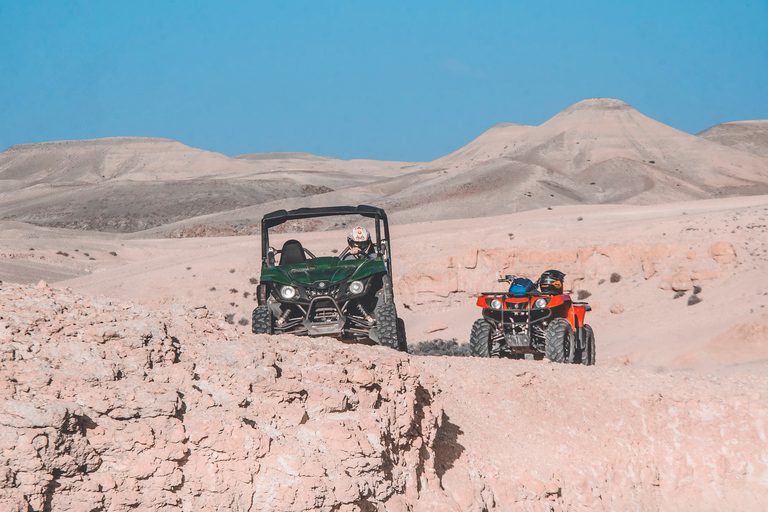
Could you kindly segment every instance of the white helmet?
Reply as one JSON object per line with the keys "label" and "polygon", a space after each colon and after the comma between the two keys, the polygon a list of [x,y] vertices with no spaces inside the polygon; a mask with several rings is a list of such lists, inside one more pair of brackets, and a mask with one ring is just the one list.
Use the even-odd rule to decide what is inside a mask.
{"label": "white helmet", "polygon": [[371,237],[369,231],[365,228],[361,226],[355,226],[350,232],[347,239],[350,246],[355,245],[359,247],[367,247],[371,242]]}

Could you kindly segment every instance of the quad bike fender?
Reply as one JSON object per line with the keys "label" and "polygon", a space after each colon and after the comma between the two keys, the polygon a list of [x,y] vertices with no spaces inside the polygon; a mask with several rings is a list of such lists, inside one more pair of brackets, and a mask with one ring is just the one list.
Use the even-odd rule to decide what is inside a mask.
{"label": "quad bike fender", "polygon": [[572,305],[572,311],[573,321],[570,322],[574,328],[583,326],[585,323],[585,317],[586,311],[590,310],[589,306],[585,305]]}

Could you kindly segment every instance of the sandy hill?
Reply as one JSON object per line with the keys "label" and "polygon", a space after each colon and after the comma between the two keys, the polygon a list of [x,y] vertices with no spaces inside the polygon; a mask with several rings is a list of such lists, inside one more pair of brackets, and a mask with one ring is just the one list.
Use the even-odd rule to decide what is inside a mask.
{"label": "sandy hill", "polygon": [[760,146],[760,122],[750,122],[735,131],[729,140],[737,141],[748,127],[742,143],[729,144],[707,140],[725,128],[695,137],[647,117],[618,99],[594,98],[574,104],[537,127],[502,122],[457,151],[428,163],[381,162],[368,160],[343,160],[304,153],[245,154],[232,157],[192,148],[168,139],[118,138],[19,145],[0,153],[0,219],[23,221],[48,226],[137,233],[141,236],[167,236],[173,233],[209,233],[199,225],[214,226],[212,233],[253,232],[262,214],[280,208],[337,204],[377,204],[385,207],[397,222],[489,216],[573,204],[657,204],[685,200],[768,193],[768,157],[738,145]]}
{"label": "sandy hill", "polygon": [[288,198],[297,198],[370,183],[408,172],[419,164],[396,162],[347,161],[305,154],[242,155],[236,158],[189,147],[169,139],[118,137],[105,139],[54,142],[13,146],[0,153],[0,218],[34,223],[47,226],[118,232],[138,231],[197,216]]}
{"label": "sandy hill", "polygon": [[[499,141],[482,151],[472,143],[466,151],[458,150],[448,166],[440,167],[441,159],[430,164],[438,164],[430,174],[423,173],[421,179],[387,198],[385,202],[397,210],[407,210],[413,218],[433,219],[441,211],[456,218],[488,215],[567,204],[625,203],[648,204],[713,197],[768,193],[768,161],[763,157],[711,142],[675,129],[651,119],[619,100],[595,98],[572,105],[541,125],[523,130],[514,130],[504,143],[505,149],[498,154]],[[479,154],[491,156],[478,163],[468,156]]]}
{"label": "sandy hill", "polygon": [[[286,199],[181,222],[174,229],[197,223],[245,225],[269,211],[280,208],[366,203],[384,206],[395,221],[404,223],[453,218],[482,217],[535,209],[578,204],[658,204],[699,199],[768,193],[768,158],[677,130],[644,115],[620,100],[596,97],[572,105],[541,125],[532,127],[507,123],[497,125],[457,151],[414,169],[404,169],[404,174],[302,200]],[[155,230],[151,237],[169,232],[170,228]]]}
{"label": "sandy hill", "polygon": [[429,167],[442,166],[454,166],[467,165],[471,163],[476,165],[486,161],[503,155],[510,146],[511,141],[530,130],[532,126],[509,123],[501,123],[494,126],[466,145],[454,152],[431,162]]}
{"label": "sandy hill", "polygon": [[752,121],[742,121],[719,124],[697,134],[697,136],[713,142],[763,156],[768,156],[768,120],[754,120]]}

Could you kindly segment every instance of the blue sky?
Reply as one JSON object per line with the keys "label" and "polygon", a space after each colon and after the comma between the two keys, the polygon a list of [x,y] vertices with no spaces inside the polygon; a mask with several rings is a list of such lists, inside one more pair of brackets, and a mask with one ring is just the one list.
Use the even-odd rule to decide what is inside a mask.
{"label": "blue sky", "polygon": [[538,125],[575,102],[591,97],[620,98],[646,115],[693,134],[720,122],[768,118],[768,0],[641,2],[589,1],[471,2],[433,1],[386,2],[318,1],[70,1],[0,0],[0,149],[19,143],[118,136],[168,137],[191,146],[232,155],[257,152],[302,151],[348,159],[432,160],[461,147],[498,122]]}

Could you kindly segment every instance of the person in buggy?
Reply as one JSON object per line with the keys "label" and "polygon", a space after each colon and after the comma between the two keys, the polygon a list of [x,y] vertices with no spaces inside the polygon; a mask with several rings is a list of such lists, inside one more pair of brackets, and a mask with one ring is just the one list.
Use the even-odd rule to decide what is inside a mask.
{"label": "person in buggy", "polygon": [[342,254],[342,260],[363,259],[375,259],[377,256],[374,249],[369,231],[365,228],[361,226],[356,226],[349,232],[347,239],[348,247]]}

